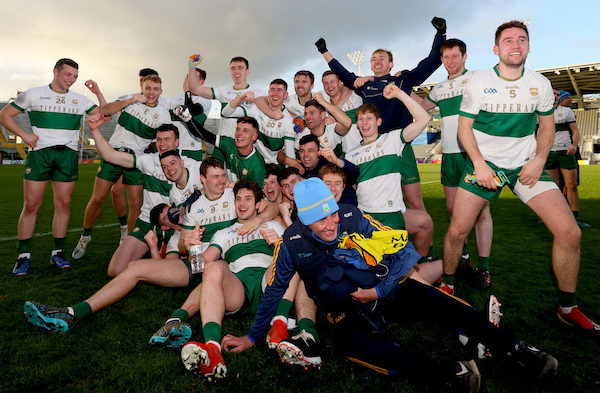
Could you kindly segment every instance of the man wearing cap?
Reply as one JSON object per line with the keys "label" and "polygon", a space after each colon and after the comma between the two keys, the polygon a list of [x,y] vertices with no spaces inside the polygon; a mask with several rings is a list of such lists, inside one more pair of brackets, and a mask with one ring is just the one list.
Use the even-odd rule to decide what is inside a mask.
{"label": "man wearing cap", "polygon": [[592,226],[580,220],[578,216],[579,203],[578,186],[578,165],[576,155],[580,138],[579,130],[577,126],[575,114],[571,108],[572,98],[570,93],[560,89],[558,96],[554,113],[555,133],[554,143],[549,153],[544,168],[558,185],[561,174],[566,188],[567,200],[569,205],[575,217],[577,224],[582,228],[588,228]]}
{"label": "man wearing cap", "polygon": [[[407,315],[427,317],[452,328],[462,327],[498,354],[511,352],[511,357],[526,368],[540,376],[553,372],[557,366],[557,359],[516,339],[512,331],[492,325],[485,316],[461,300],[448,295],[425,283],[412,267],[421,257],[407,239],[407,232],[386,230],[381,224],[351,205],[338,205],[326,185],[319,178],[310,178],[295,185],[294,192],[299,218],[285,232],[275,247],[273,266],[274,273],[261,300],[254,322],[248,334],[243,337],[226,336],[222,342],[224,348],[233,352],[240,352],[254,345],[266,331],[271,317],[293,274],[297,271],[304,281],[307,292],[321,310],[328,311],[328,319],[336,328],[335,339],[349,359],[383,373],[390,375],[400,372],[407,375],[418,375],[444,383],[456,379],[462,384],[477,388],[470,391],[479,391],[480,374],[474,361],[447,362],[438,364],[402,349],[399,345],[383,338],[387,324],[384,319],[397,320]],[[315,365],[318,355],[316,342],[301,332],[295,341],[290,340],[280,343],[279,349],[283,357],[295,357],[305,365]],[[359,243],[377,247],[376,242],[390,234],[384,244],[396,246],[393,251],[365,254],[367,247],[339,249],[340,237],[346,245],[349,237]],[[369,257],[379,258],[380,262],[367,266]]]}

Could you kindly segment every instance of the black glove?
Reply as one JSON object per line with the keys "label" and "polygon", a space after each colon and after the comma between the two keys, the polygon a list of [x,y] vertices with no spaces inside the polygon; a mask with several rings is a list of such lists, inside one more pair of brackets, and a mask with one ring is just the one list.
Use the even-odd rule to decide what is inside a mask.
{"label": "black glove", "polygon": [[315,45],[320,53],[324,53],[328,51],[327,46],[326,48],[326,43],[324,38],[320,38],[319,40],[315,42]]}
{"label": "black glove", "polygon": [[446,30],[447,26],[446,25],[446,21],[444,18],[434,17],[431,21],[431,23],[437,31],[438,33],[442,34],[446,34]]}
{"label": "black glove", "polygon": [[201,194],[201,192],[200,191],[196,189],[186,200],[182,205],[183,209],[185,213],[189,213],[191,209],[191,205],[200,198]]}

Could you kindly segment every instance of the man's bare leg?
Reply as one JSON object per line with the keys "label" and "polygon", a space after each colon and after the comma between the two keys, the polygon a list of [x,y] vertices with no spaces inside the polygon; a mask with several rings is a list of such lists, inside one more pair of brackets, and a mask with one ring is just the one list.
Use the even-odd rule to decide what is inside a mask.
{"label": "man's bare leg", "polygon": [[110,277],[114,277],[121,273],[130,262],[142,258],[149,249],[146,243],[139,240],[133,236],[127,236],[123,242],[119,246],[111,258],[107,271],[107,275]]}

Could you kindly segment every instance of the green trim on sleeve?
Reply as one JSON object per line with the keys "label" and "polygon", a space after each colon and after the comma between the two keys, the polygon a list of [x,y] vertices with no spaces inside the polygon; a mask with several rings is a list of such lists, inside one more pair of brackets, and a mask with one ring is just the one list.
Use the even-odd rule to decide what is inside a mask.
{"label": "green trim on sleeve", "polygon": [[543,116],[550,115],[554,113],[554,108],[551,108],[549,111],[543,112],[536,111],[537,114]]}
{"label": "green trim on sleeve", "polygon": [[97,105],[93,104],[87,111],[86,109],[86,113],[89,114],[96,108],[97,108]]}
{"label": "green trim on sleeve", "polygon": [[474,119],[478,116],[477,115],[461,111],[459,111],[459,115],[462,116]]}
{"label": "green trim on sleeve", "polygon": [[436,105],[438,105],[438,102],[434,101],[429,95],[425,98],[427,98],[427,100]]}
{"label": "green trim on sleeve", "polygon": [[214,88],[211,87],[211,89],[212,99],[216,99]]}
{"label": "green trim on sleeve", "polygon": [[16,104],[13,102],[12,102],[9,104],[13,106],[13,107],[21,112],[24,112],[24,109],[20,107]]}

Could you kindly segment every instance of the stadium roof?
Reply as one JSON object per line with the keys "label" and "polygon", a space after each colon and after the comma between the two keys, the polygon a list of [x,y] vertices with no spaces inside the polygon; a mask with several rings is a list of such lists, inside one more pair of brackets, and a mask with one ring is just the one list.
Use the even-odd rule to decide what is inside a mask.
{"label": "stadium roof", "polygon": [[[552,84],[553,88],[569,91],[575,98],[580,99],[583,95],[596,94],[600,94],[600,62],[579,64],[555,67],[535,70],[550,80]],[[417,94],[422,97],[425,97],[437,82],[424,84],[414,88]]]}

